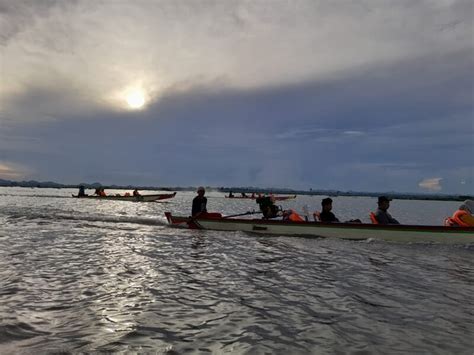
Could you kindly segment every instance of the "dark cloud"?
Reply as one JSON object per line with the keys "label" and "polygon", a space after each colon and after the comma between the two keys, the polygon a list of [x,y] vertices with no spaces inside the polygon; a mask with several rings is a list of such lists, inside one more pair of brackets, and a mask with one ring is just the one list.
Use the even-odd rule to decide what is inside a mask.
{"label": "dark cloud", "polygon": [[[473,38],[472,1],[418,2],[365,1],[354,3],[311,1],[259,3],[229,2],[138,2],[36,1],[9,2],[0,0],[2,65],[0,95],[0,162],[9,174],[25,173],[34,178],[68,182],[97,181],[125,184],[285,186],[379,191],[383,190],[418,191],[425,186],[440,187],[442,192],[468,192],[473,190]],[[147,96],[146,108],[132,112],[125,107],[127,91],[141,89]]]}
{"label": "dark cloud", "polygon": [[[6,158],[13,156],[21,163],[34,169],[39,176],[53,176],[65,181],[101,180],[112,183],[187,185],[193,184],[308,187],[362,190],[391,190],[416,191],[424,179],[442,178],[441,184],[456,192],[472,188],[473,104],[467,99],[472,91],[472,83],[465,79],[473,69],[467,52],[458,52],[441,59],[428,57],[359,71],[334,81],[320,81],[257,90],[234,90],[210,86],[170,92],[145,111],[137,112],[96,111],[79,114],[71,112],[66,119],[32,125],[23,124],[16,130],[24,136],[32,137],[43,150],[19,153],[12,142]],[[23,97],[23,105],[40,105],[41,94],[30,93]],[[24,149],[22,141],[17,144]]]}

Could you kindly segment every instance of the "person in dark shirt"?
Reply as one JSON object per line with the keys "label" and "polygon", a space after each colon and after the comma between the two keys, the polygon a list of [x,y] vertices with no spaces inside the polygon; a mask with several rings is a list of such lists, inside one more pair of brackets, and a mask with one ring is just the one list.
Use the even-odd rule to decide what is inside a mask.
{"label": "person in dark shirt", "polygon": [[82,185],[80,185],[79,188],[78,197],[83,197],[88,196],[85,193],[85,187]]}
{"label": "person in dark shirt", "polygon": [[385,196],[381,196],[379,197],[378,198],[378,208],[376,212],[375,213],[375,217],[379,225],[380,224],[401,224],[387,212],[388,208],[389,208],[391,199],[390,199]]}
{"label": "person in dark shirt", "polygon": [[332,202],[333,202],[331,198],[326,198],[321,201],[322,209],[322,210],[319,216],[320,221],[323,222],[328,223],[339,222],[335,215],[331,212],[332,208]]}
{"label": "person in dark shirt", "polygon": [[276,218],[278,215],[279,210],[277,206],[274,204],[274,200],[269,196],[261,196],[256,199],[256,203],[258,204],[263,215],[263,219],[269,219]]}
{"label": "person in dark shirt", "polygon": [[198,195],[193,199],[192,206],[192,217],[196,217],[202,213],[206,213],[207,211],[207,199],[208,198],[204,197],[205,191],[204,187],[200,187],[196,190]]}

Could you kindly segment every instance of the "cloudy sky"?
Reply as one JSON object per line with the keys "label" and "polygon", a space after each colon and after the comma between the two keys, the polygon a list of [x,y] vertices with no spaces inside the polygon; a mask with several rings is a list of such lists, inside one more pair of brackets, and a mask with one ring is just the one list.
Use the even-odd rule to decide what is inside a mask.
{"label": "cloudy sky", "polygon": [[474,6],[472,0],[392,1],[381,0],[335,1],[323,0],[296,1],[116,0],[37,0],[23,1],[0,0],[0,178],[13,180],[34,179],[68,183],[91,182],[163,186],[253,186],[374,191],[474,193]]}

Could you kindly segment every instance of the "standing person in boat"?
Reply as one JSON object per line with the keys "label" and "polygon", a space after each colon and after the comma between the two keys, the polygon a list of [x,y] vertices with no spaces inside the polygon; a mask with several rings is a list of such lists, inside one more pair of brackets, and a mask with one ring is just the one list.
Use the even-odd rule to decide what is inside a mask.
{"label": "standing person in boat", "polygon": [[390,224],[401,224],[387,212],[388,208],[389,208],[391,199],[385,196],[379,196],[378,199],[378,208],[374,215],[375,218],[378,224],[381,224],[385,225]]}
{"label": "standing person in boat", "polygon": [[204,197],[205,191],[204,187],[200,186],[197,190],[197,194],[199,194],[193,199],[192,206],[192,217],[196,217],[203,213],[207,213],[207,199],[208,198]]}
{"label": "standing person in boat", "polygon": [[336,216],[331,212],[332,208],[332,204],[333,200],[332,199],[328,197],[329,198],[324,198],[321,203],[322,206],[322,210],[319,216],[320,221],[326,223],[340,222]]}
{"label": "standing person in boat", "polygon": [[474,209],[474,200],[465,200],[459,207],[457,211],[455,211],[452,217],[448,217],[445,222],[445,225],[450,226],[454,226],[467,227],[474,226],[474,215],[473,217]]}
{"label": "standing person in boat", "polygon": [[85,193],[85,187],[82,185],[80,185],[79,188],[78,197],[83,197],[88,196]]}
{"label": "standing person in boat", "polygon": [[133,196],[137,197],[142,195],[137,191],[139,190],[135,189],[133,192]]}

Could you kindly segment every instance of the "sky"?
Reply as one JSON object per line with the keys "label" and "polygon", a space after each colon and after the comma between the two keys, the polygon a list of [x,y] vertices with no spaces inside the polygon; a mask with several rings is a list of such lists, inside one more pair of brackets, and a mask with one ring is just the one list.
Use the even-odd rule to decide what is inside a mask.
{"label": "sky", "polygon": [[474,192],[474,3],[469,0],[360,0],[356,1],[300,0],[215,1],[197,0],[155,1],[89,0],[0,0],[0,179],[54,181],[73,184],[81,182],[143,186],[248,186],[278,188],[466,194]]}

